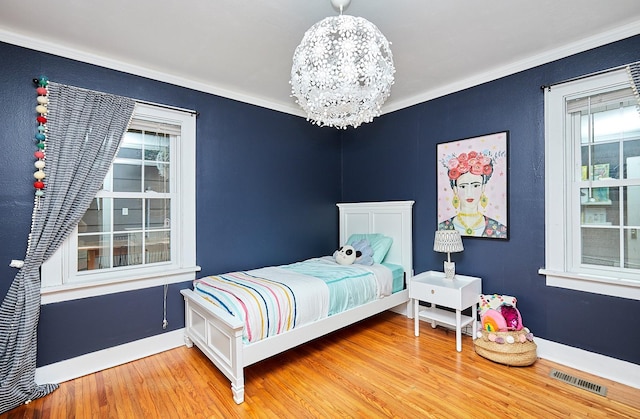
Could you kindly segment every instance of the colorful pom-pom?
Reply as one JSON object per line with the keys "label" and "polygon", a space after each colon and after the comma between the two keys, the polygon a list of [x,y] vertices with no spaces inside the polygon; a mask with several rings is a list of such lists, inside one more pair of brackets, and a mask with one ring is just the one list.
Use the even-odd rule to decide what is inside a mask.
{"label": "colorful pom-pom", "polygon": [[36,180],[33,184],[36,189],[35,194],[36,198],[43,196],[44,192],[42,190],[45,186],[44,182],[41,181],[47,176],[43,170],[45,166],[45,152],[44,154],[46,135],[46,127],[47,119],[45,116],[49,110],[46,105],[50,102],[47,96],[48,92],[46,88],[48,84],[48,78],[44,76],[39,77],[32,80],[36,84],[37,102],[36,111],[39,115],[35,118],[38,123],[37,132],[35,136],[37,143],[38,150],[34,152],[34,155],[38,160],[34,162],[34,165],[37,170],[33,175]]}

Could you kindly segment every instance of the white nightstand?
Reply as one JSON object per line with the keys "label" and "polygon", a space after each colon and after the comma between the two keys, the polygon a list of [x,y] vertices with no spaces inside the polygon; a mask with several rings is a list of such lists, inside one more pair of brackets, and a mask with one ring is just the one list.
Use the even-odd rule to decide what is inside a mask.
{"label": "white nightstand", "polygon": [[[465,326],[473,322],[473,339],[477,328],[477,306],[479,297],[482,291],[481,278],[455,274],[454,280],[446,280],[443,272],[427,271],[411,278],[409,286],[409,297],[413,299],[414,309],[415,336],[419,336],[419,322],[420,318],[430,321],[433,328],[438,322],[456,327],[456,348],[459,353],[462,349],[461,340],[461,329]],[[472,306],[472,316],[463,316],[460,312]],[[420,309],[419,301],[431,303],[431,307]],[[455,313],[437,308],[436,305],[455,309]]]}

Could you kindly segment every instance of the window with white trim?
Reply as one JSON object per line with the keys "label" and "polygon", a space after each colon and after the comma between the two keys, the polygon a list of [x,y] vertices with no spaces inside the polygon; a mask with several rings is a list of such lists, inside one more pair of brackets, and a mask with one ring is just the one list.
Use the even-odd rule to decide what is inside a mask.
{"label": "window with white trim", "polygon": [[640,300],[640,119],[637,104],[626,70],[622,69],[552,86],[545,93],[546,228],[546,266],[539,272],[546,275],[547,285]]}
{"label": "window with white trim", "polygon": [[198,268],[195,262],[195,116],[190,112],[137,103],[131,123],[121,142],[119,150],[101,187],[76,229],[51,258],[42,267],[42,302],[48,303],[192,280]]}

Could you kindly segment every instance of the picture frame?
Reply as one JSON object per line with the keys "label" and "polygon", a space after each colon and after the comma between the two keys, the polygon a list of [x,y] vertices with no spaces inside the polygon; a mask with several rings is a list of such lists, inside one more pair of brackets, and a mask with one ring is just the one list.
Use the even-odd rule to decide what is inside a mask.
{"label": "picture frame", "polygon": [[500,132],[436,144],[437,212],[437,220],[438,230],[458,230],[463,237],[509,240],[508,217],[508,152],[509,130]]}

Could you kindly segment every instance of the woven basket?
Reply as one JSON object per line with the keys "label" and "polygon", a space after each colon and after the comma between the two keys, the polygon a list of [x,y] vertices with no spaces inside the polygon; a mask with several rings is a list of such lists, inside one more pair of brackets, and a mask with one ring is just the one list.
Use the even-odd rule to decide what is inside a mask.
{"label": "woven basket", "polygon": [[[532,341],[528,340],[521,342],[521,336],[526,335],[526,331],[489,332],[485,330],[478,331],[478,336],[474,341],[474,346],[476,353],[483,357],[495,362],[511,366],[528,366],[533,364],[537,359],[537,345]],[[503,339],[504,343],[497,343],[489,339],[490,334]],[[514,343],[506,343],[510,340],[509,337],[513,338]]]}

